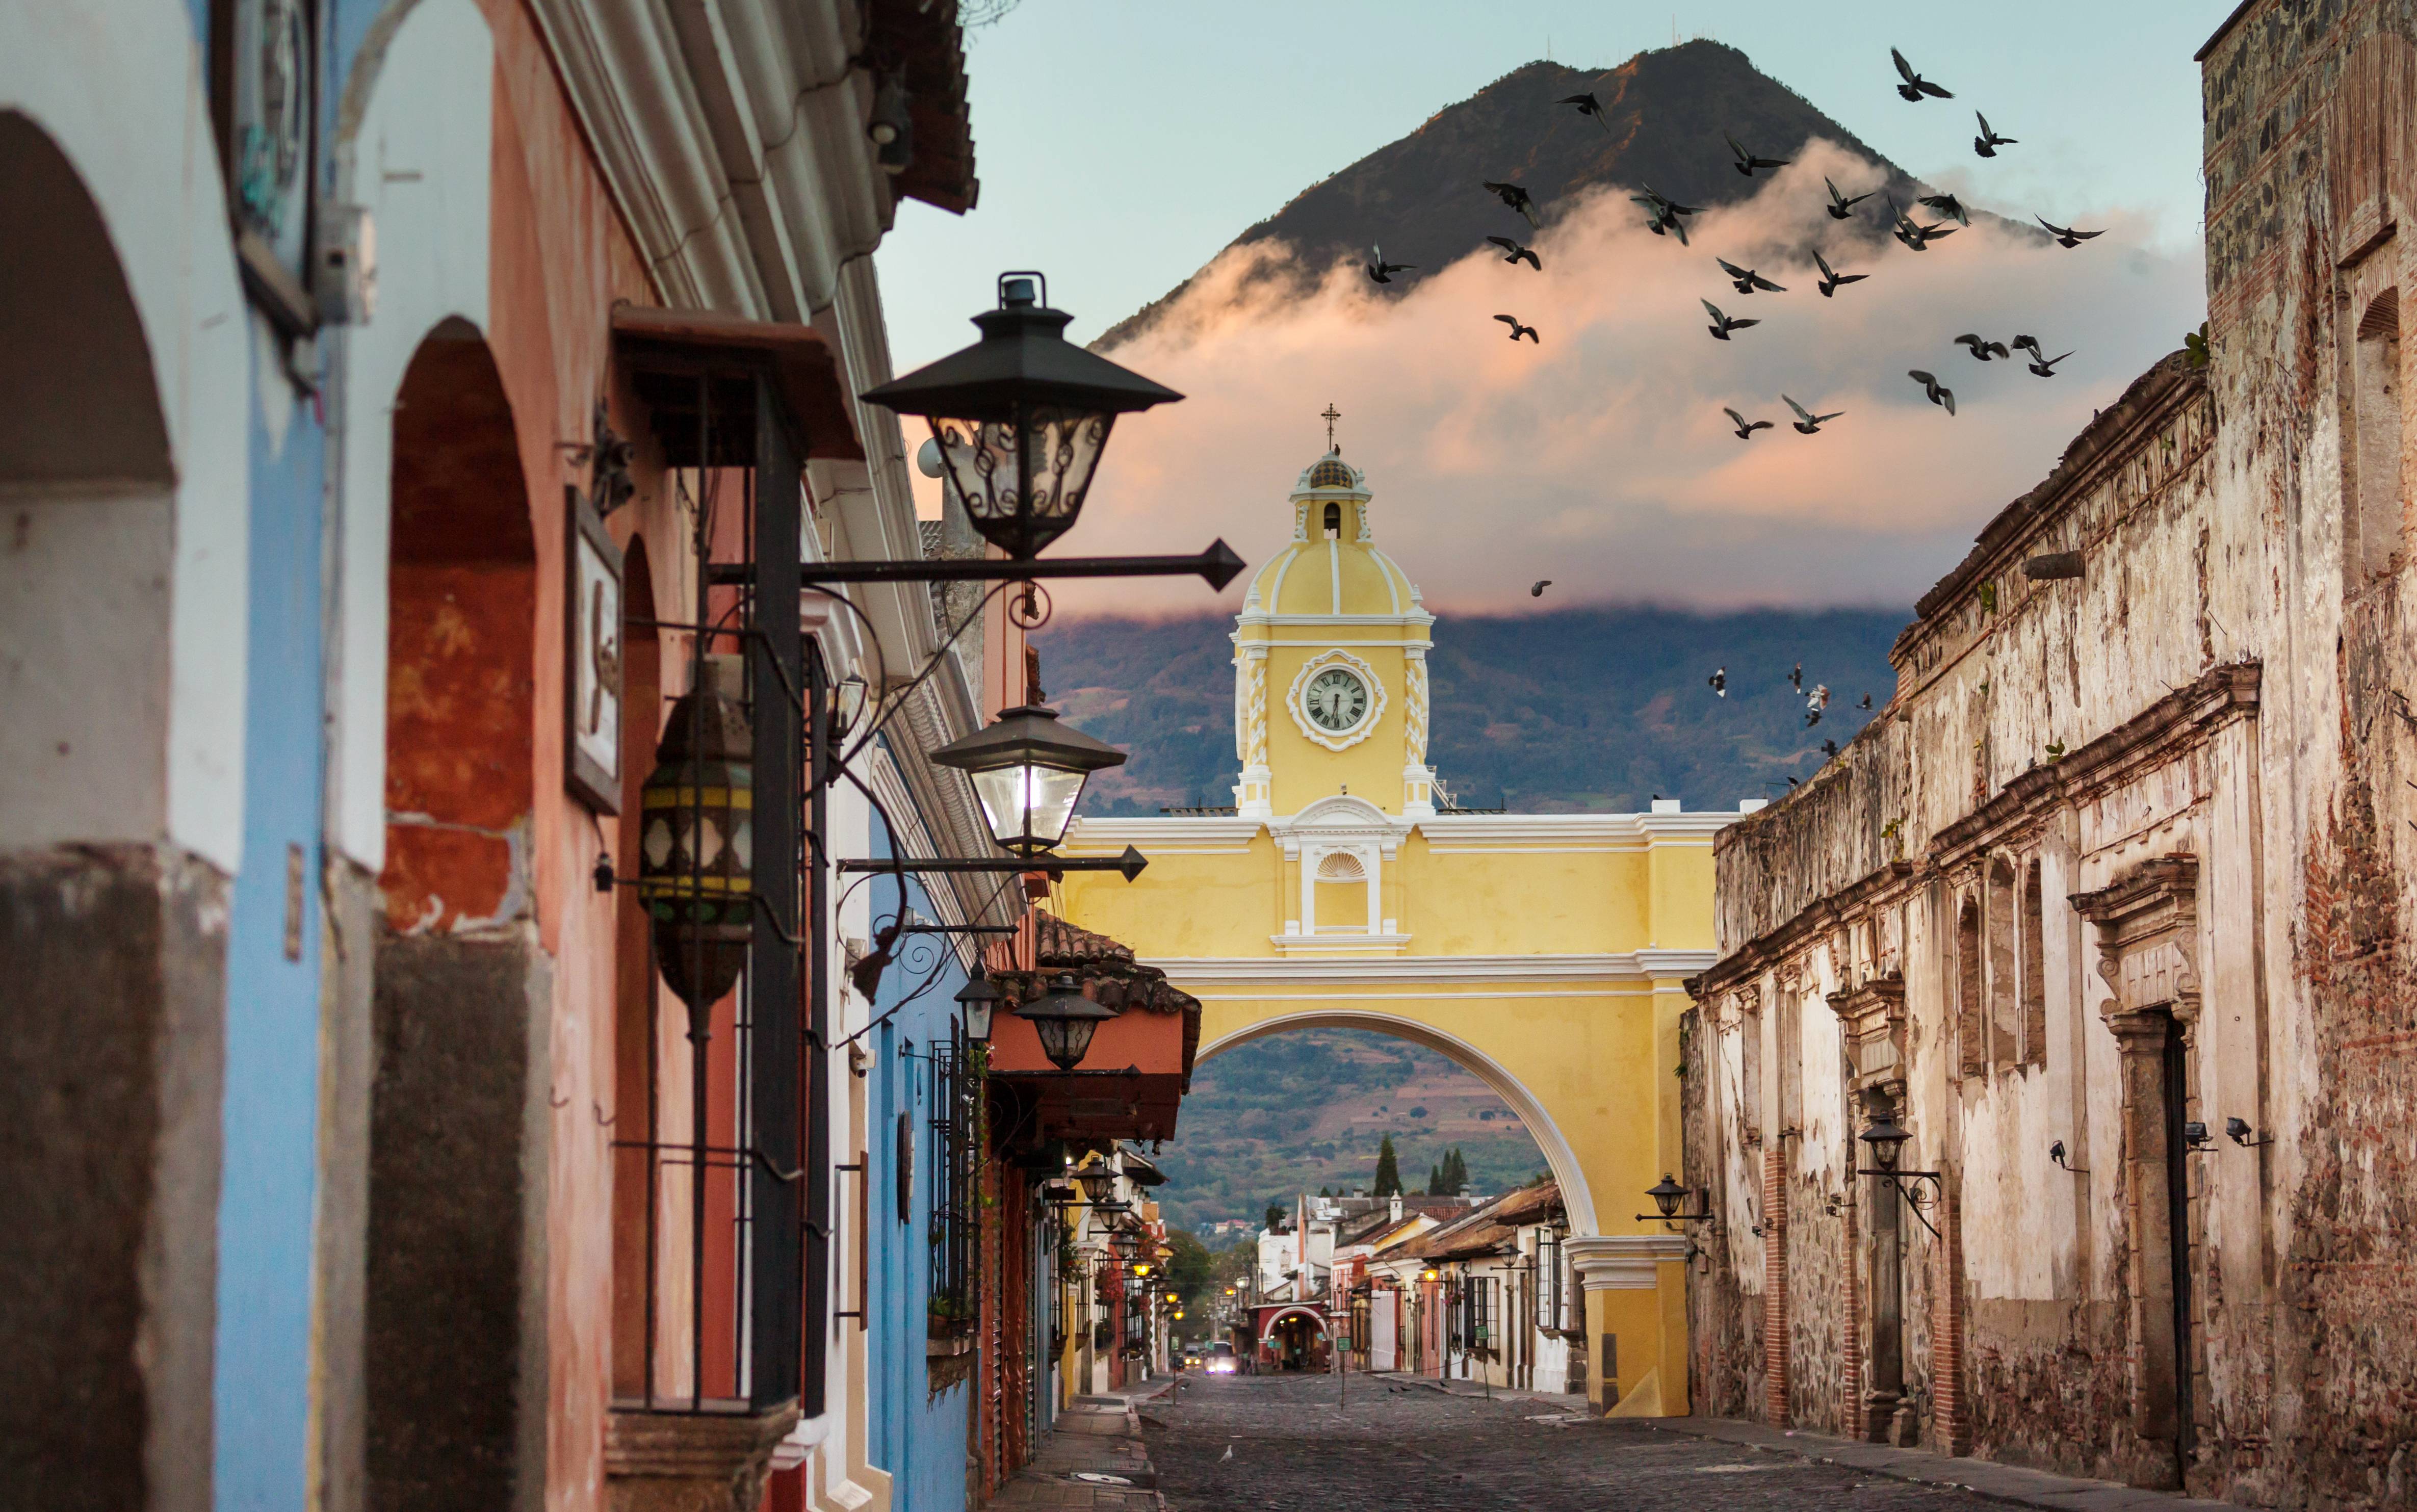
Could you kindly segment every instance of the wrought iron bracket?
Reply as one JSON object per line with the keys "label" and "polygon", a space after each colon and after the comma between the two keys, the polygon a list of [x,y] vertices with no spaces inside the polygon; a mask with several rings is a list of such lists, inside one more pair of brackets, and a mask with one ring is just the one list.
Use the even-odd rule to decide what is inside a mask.
{"label": "wrought iron bracket", "polygon": [[[800,569],[800,585],[813,586],[855,582],[1005,582],[1070,579],[1198,576],[1214,589],[1223,590],[1246,565],[1221,537],[1197,555],[1157,555],[1013,559],[931,559],[805,563]],[[747,568],[740,565],[716,563],[710,571],[717,586],[745,582]]]}
{"label": "wrought iron bracket", "polygon": [[1000,874],[1044,871],[1054,878],[1069,871],[1116,871],[1133,881],[1149,863],[1135,847],[1128,846],[1123,854],[1115,857],[1062,857],[1048,855],[1031,858],[984,858],[964,857],[842,859],[837,865],[843,873],[872,873],[899,872]]}
{"label": "wrought iron bracket", "polygon": [[[1943,1191],[1943,1176],[1941,1172],[1925,1171],[1904,1171],[1867,1168],[1857,1171],[1860,1175],[1876,1176],[1887,1179],[1917,1218],[1937,1238],[1942,1238],[1940,1232],[1926,1216],[1926,1210],[1935,1204]],[[1918,1188],[1926,1182],[1929,1188],[1927,1195],[1923,1195]],[[1909,1180],[1917,1184],[1910,1188],[1905,1184]]]}

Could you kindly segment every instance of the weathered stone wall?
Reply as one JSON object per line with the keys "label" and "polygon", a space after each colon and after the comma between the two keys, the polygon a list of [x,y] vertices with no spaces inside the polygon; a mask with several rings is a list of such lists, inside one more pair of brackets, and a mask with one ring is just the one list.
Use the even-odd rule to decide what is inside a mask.
{"label": "weathered stone wall", "polygon": [[[2417,630],[2408,612],[2411,426],[2396,312],[2408,258],[2395,229],[2417,161],[2417,24],[2406,1],[2272,0],[2235,18],[2205,52],[2211,364],[2166,358],[2093,421],[2041,486],[2002,510],[1899,640],[1892,707],[1812,782],[1717,841],[1721,962],[1702,979],[1708,1077],[1687,1086],[1712,1148],[1689,1157],[1731,1201],[1790,1118],[1771,1097],[1724,1096],[1721,1077],[1758,1064],[1766,1093],[1823,1071],[1809,1022],[1782,1023],[1772,1005],[1812,983],[1848,1024],[1847,1091],[1894,1111],[1942,1242],[1908,1212],[1901,1322],[1906,1402],[1932,1444],[2263,1504],[2409,1505],[2417,1490],[2417,979],[2400,944],[2417,921],[2408,872],[2417,840]],[[1785,1373],[1796,1420],[1823,1423],[1872,1356],[1871,1222],[1889,1188],[1865,1177],[1849,1225],[1791,1155]],[[1722,1306],[1752,1323],[1759,1257],[1723,1235],[1697,1315],[1710,1403],[1753,1402]],[[2027,562],[2075,552],[2080,572],[2030,577]],[[2166,1161],[2194,1120],[2208,1142]],[[1846,1401],[1836,1420],[1877,1436]]]}

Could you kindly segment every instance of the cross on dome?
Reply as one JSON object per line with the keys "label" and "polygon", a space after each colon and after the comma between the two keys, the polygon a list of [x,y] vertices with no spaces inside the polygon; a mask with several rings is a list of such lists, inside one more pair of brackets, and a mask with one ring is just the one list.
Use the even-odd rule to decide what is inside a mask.
{"label": "cross on dome", "polygon": [[1339,446],[1335,440],[1335,422],[1341,417],[1340,413],[1330,401],[1320,416],[1327,421],[1328,449],[1330,455],[1339,455]]}

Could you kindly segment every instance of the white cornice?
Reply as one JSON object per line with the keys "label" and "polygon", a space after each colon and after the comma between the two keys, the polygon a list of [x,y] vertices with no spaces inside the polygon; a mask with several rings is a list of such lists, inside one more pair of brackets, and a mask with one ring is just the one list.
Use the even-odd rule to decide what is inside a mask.
{"label": "white cornice", "polygon": [[[1744,816],[1735,811],[1600,814],[1441,814],[1414,820],[1389,815],[1385,828],[1424,835],[1435,854],[1627,850],[1660,846],[1708,847],[1716,832]],[[1315,810],[1315,805],[1298,815],[1264,820],[1233,816],[1078,817],[1069,834],[1065,849],[1073,854],[1111,853],[1132,843],[1147,851],[1154,842],[1169,854],[1246,848],[1263,827],[1281,837]]]}
{"label": "white cornice", "polygon": [[1658,1264],[1665,1262],[1683,1262],[1692,1256],[1694,1246],[1684,1234],[1640,1234],[1633,1235],[1573,1235],[1564,1241],[1565,1254],[1579,1272],[1586,1290],[1654,1290],[1658,1283]]}
{"label": "white cornice", "polygon": [[1164,971],[1178,986],[1235,984],[1302,986],[1399,983],[1407,981],[1472,982],[1597,981],[1633,983],[1675,979],[1709,969],[1715,958],[1714,950],[1648,949],[1631,952],[1511,955],[1406,955],[1321,958],[1294,956],[1239,957],[1151,957],[1146,963]]}

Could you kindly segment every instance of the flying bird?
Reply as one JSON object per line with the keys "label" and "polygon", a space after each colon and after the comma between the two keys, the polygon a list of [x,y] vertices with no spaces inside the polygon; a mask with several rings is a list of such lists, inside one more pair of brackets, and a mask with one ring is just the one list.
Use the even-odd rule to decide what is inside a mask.
{"label": "flying bird", "polygon": [[2068,249],[2075,248],[2082,241],[2103,234],[2103,231],[2079,231],[2067,227],[2060,227],[2035,216],[2035,219],[2049,232],[2060,246]]}
{"label": "flying bird", "polygon": [[1920,102],[1925,96],[1940,98],[1955,98],[1950,91],[1921,77],[1911,67],[1900,51],[1892,47],[1891,55],[1902,82],[1896,86],[1899,96],[1909,102]]}
{"label": "flying bird", "polygon": [[1755,325],[1760,323],[1756,318],[1739,319],[1726,316],[1722,310],[1706,299],[1702,303],[1714,323],[1707,327],[1715,340],[1725,341],[1730,340],[1732,331]]}
{"label": "flying bird", "polygon": [[2017,140],[1996,134],[1984,116],[1976,111],[1976,115],[1982,134],[1974,139],[1974,147],[1977,155],[1984,159],[1996,157],[1996,148],[2003,145],[2017,144]]}
{"label": "flying bird", "polygon": [[1908,216],[1890,198],[1888,202],[1895,225],[1894,237],[1913,250],[1925,251],[1928,242],[1953,234],[1953,229],[1945,227],[1943,223],[1919,224]]}
{"label": "flying bird", "polygon": [[1552,584],[1553,580],[1539,580],[1531,585],[1530,593],[1532,597],[1541,597],[1544,589]]}
{"label": "flying bird", "polygon": [[1867,691],[1862,698],[1859,707],[1863,710],[1870,710],[1873,706],[1871,694]]}
{"label": "flying bird", "polygon": [[1787,678],[1797,692],[1802,693],[1802,672],[1801,660],[1794,665]]}
{"label": "flying bird", "polygon": [[2054,377],[2056,365],[2075,355],[2071,351],[2053,358],[2048,358],[2034,349],[2033,355],[2035,360],[2027,365],[2029,371],[2043,378]]}
{"label": "flying bird", "polygon": [[1825,739],[1822,748],[1827,759],[1835,759],[1839,753],[1839,748],[1833,739]]}
{"label": "flying bird", "polygon": [[1822,424],[1842,416],[1844,411],[1817,415],[1807,410],[1788,396],[1783,394],[1782,398],[1799,416],[1798,420],[1792,423],[1792,428],[1800,433],[1809,435],[1817,433]]}
{"label": "flying bird", "polygon": [[1594,118],[1609,133],[1610,129],[1600,101],[1589,92],[1584,92],[1561,98],[1557,103],[1575,107],[1579,114]]}
{"label": "flying bird", "polygon": [[1786,166],[1793,159],[1773,159],[1756,156],[1733,136],[1724,134],[1736,160],[1734,165],[1740,174],[1751,177],[1759,169]]}
{"label": "flying bird", "polygon": [[1717,668],[1708,680],[1709,685],[1718,697],[1725,699],[1726,679],[1725,666]]}
{"label": "flying bird", "polygon": [[1508,207],[1522,215],[1533,228],[1537,225],[1533,200],[1528,191],[1517,184],[1488,181],[1482,181],[1482,187],[1493,193]]}
{"label": "flying bird", "polygon": [[1832,296],[1836,289],[1847,283],[1864,280],[1869,275],[1842,275],[1835,272],[1817,249],[1813,256],[1823,276],[1817,285],[1818,292],[1824,298]]}
{"label": "flying bird", "polygon": [[1373,282],[1387,284],[1392,281],[1390,275],[1395,272],[1415,269],[1415,265],[1393,264],[1386,262],[1379,247],[1372,247],[1373,261],[1364,266]]}
{"label": "flying bird", "polygon": [[1541,272],[1541,262],[1534,249],[1521,245],[1512,238],[1497,235],[1489,235],[1484,239],[1505,250],[1503,261],[1513,264],[1524,261],[1536,270]]}
{"label": "flying bird", "polygon": [[1825,710],[1830,698],[1830,690],[1825,684],[1817,684],[1808,697],[1808,705],[1815,710]]}
{"label": "flying bird", "polygon": [[1939,384],[1934,374],[1919,370],[1908,370],[1908,376],[1923,386],[1929,401],[1943,408],[1952,417],[1955,413],[1955,401],[1953,390]]}
{"label": "flying bird", "polygon": [[1862,194],[1851,196],[1845,195],[1826,175],[1824,181],[1830,196],[1830,203],[1824,207],[1832,219],[1842,220],[1849,219],[1852,207],[1877,191],[1867,191]]}
{"label": "flying bird", "polygon": [[1953,192],[1920,197],[1918,204],[1935,210],[1967,227],[1970,224],[1969,210]]}
{"label": "flying bird", "polygon": [[1966,346],[1973,357],[1984,362],[1998,358],[2011,358],[2011,353],[2005,342],[1988,340],[1972,333],[1966,333],[1953,339],[1954,342]]}
{"label": "flying bird", "polygon": [[1808,708],[1805,718],[1805,728],[1810,728],[1819,723],[1822,717],[1822,712],[1818,707]]}
{"label": "flying bird", "polygon": [[1750,295],[1758,289],[1773,292],[1785,292],[1785,287],[1764,278],[1754,270],[1741,267],[1724,259],[1715,258],[1717,262],[1741,295]]}
{"label": "flying bird", "polygon": [[1534,327],[1522,324],[1513,316],[1507,314],[1497,314],[1495,319],[1511,326],[1509,340],[1514,342],[1524,336],[1535,344],[1541,345],[1540,339]]}
{"label": "flying bird", "polygon": [[1724,412],[1733,423],[1735,432],[1741,440],[1750,440],[1755,431],[1772,428],[1773,422],[1763,420],[1749,421],[1735,409],[1724,407]]}
{"label": "flying bird", "polygon": [[1674,234],[1682,246],[1689,244],[1683,217],[1700,212],[1701,207],[1687,206],[1673,201],[1652,189],[1649,185],[1643,185],[1644,194],[1630,197],[1633,203],[1646,205],[1651,213],[1647,227],[1655,234]]}
{"label": "flying bird", "polygon": [[2029,351],[2035,360],[2044,355],[2041,344],[2035,337],[2028,334],[2018,334],[2010,339],[2008,345],[2014,351]]}

